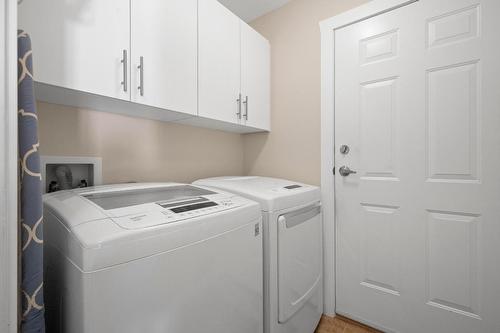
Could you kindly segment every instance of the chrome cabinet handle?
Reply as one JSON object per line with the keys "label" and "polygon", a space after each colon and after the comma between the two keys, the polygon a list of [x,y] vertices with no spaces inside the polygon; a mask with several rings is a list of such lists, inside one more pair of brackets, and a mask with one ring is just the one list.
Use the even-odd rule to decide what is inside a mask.
{"label": "chrome cabinet handle", "polygon": [[235,114],[237,115],[238,119],[241,119],[242,111],[242,96],[240,92],[238,99],[237,100],[238,108],[238,112]]}
{"label": "chrome cabinet handle", "polygon": [[140,72],[140,76],[139,77],[140,83],[138,87],[139,93],[140,91],[140,96],[144,96],[144,59],[142,55],[140,58],[140,63],[138,67],[136,68],[138,68]]}
{"label": "chrome cabinet handle", "polygon": [[346,166],[342,166],[339,170],[340,175],[344,177],[349,176],[351,174],[356,174],[357,172],[352,170],[348,167]]}
{"label": "chrome cabinet handle", "polygon": [[245,112],[243,116],[246,119],[244,120],[248,120],[248,100],[249,100],[248,96],[246,96],[244,101],[243,102],[244,106],[245,104]]}
{"label": "chrome cabinet handle", "polygon": [[121,83],[124,92],[127,92],[128,88],[128,59],[127,50],[123,50],[123,53],[121,63],[123,67],[123,80]]}

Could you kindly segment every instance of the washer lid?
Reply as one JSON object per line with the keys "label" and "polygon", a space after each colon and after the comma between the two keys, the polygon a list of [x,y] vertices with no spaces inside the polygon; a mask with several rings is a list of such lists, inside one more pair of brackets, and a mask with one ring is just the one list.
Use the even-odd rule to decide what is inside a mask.
{"label": "washer lid", "polygon": [[118,218],[126,216],[136,216],[142,214],[150,214],[154,220],[158,214],[168,210],[165,204],[172,202],[178,202],[203,197],[211,199],[221,199],[235,195],[211,191],[189,185],[174,183],[162,183],[140,184],[130,184],[110,185],[56,192],[44,195],[43,199],[45,208],[51,210],[70,229],[78,225],[91,221],[109,218]]}
{"label": "washer lid", "polygon": [[215,192],[187,185],[174,185],[170,186],[146,188],[140,188],[127,190],[107,191],[98,191],[80,194],[81,196],[92,202],[104,210],[108,211],[128,207],[141,205],[149,203],[162,202],[175,202],[185,200],[191,200],[194,198],[216,194]]}
{"label": "washer lid", "polygon": [[202,179],[195,182],[192,184],[208,186],[228,191],[248,198],[255,201],[259,202],[263,211],[277,211],[303,205],[307,203],[320,200],[320,190],[318,187],[305,184],[282,179],[251,176],[253,177],[221,177]]}

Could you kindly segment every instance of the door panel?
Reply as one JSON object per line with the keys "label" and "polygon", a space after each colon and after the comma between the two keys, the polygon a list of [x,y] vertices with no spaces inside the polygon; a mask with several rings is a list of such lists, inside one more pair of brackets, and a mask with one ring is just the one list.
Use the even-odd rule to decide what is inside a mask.
{"label": "door panel", "polygon": [[[197,0],[132,0],[131,5],[131,40],[132,52],[131,56],[132,76],[132,100],[135,102],[164,109],[197,115],[197,9]],[[143,95],[140,94],[141,72],[139,68],[140,62],[140,57],[143,57]]]}
{"label": "door panel", "polygon": [[129,77],[129,68],[122,63],[124,49],[130,56],[130,14],[129,1],[123,0],[97,1],[75,1],[53,0],[49,5],[42,1],[32,1],[21,3],[19,7],[19,28],[25,30],[31,37],[33,46],[35,78],[37,82],[119,99],[130,100],[130,89],[125,90],[122,84],[124,77]]}
{"label": "door panel", "polygon": [[[479,295],[478,264],[478,227],[481,223],[480,216],[473,214],[467,214],[452,212],[428,211],[427,229],[428,251],[427,283],[428,287],[428,304],[436,307],[445,309],[480,319],[478,299]],[[457,256],[461,260],[456,260]]]}
{"label": "door panel", "polygon": [[199,116],[220,120],[232,123],[239,123],[238,110],[238,99],[240,92],[240,19],[215,0],[204,0],[199,2]]}
{"label": "door panel", "polygon": [[[497,319],[500,308],[500,268],[495,254],[500,253],[500,210],[497,202],[500,198],[500,155],[497,148],[500,141],[500,99],[497,94],[500,84],[500,48],[494,40],[500,25],[495,13],[500,12],[500,3],[493,0],[422,0],[398,9],[337,30],[335,34],[335,118],[336,166],[347,166],[359,173],[344,177],[336,174],[337,258],[337,309],[340,313],[389,331],[406,332],[500,332],[500,325]],[[339,147],[344,144],[350,147],[349,154],[341,154]]]}
{"label": "door panel", "polygon": [[[361,285],[383,292],[399,296],[401,290],[398,271],[398,252],[397,244],[393,242],[398,234],[400,219],[398,212],[399,207],[395,207],[375,205],[363,204],[362,220],[361,251]],[[380,246],[380,244],[386,244],[386,246]]]}
{"label": "door panel", "polygon": [[241,90],[244,100],[242,121],[248,126],[266,130],[270,130],[270,70],[270,46],[268,41],[246,23],[241,22]]}
{"label": "door panel", "polygon": [[475,182],[479,181],[479,165],[478,116],[479,88],[478,83],[479,65],[477,61],[436,68],[427,72],[427,115],[428,119],[427,128],[428,178],[432,181],[440,182],[444,181],[457,182]]}
{"label": "door panel", "polygon": [[[398,77],[392,77],[361,84],[360,89],[360,166],[363,179],[370,178],[382,180],[392,179],[397,181],[397,169],[398,155],[396,149],[397,139],[397,121],[398,111],[396,107],[396,97]],[[377,127],[372,125],[377,123]]]}

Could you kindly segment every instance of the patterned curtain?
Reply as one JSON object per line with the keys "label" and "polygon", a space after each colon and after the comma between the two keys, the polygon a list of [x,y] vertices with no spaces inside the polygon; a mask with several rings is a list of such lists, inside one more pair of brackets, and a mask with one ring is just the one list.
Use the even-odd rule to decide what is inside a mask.
{"label": "patterned curtain", "polygon": [[21,333],[45,332],[43,290],[43,222],[41,180],[38,134],[38,121],[34,91],[32,64],[31,38],[23,31],[18,31],[18,112],[20,175],[20,211],[21,233],[21,290],[22,310]]}

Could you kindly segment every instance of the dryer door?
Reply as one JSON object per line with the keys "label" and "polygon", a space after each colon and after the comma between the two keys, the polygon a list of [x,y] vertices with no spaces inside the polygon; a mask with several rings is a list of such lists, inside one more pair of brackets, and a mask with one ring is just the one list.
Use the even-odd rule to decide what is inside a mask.
{"label": "dryer door", "polygon": [[322,236],[321,207],[317,204],[278,216],[278,276],[279,322],[284,323],[290,318],[309,300],[311,296],[321,284],[322,270]]}

